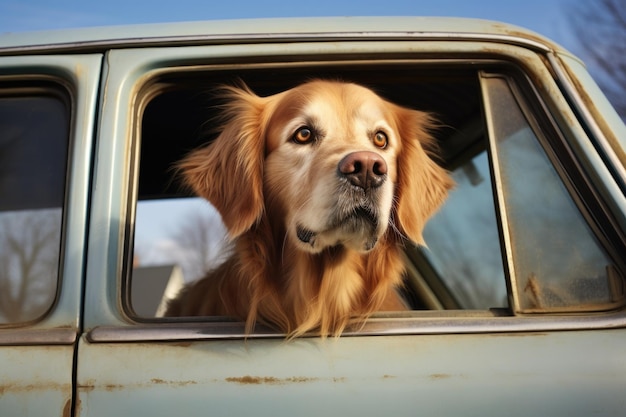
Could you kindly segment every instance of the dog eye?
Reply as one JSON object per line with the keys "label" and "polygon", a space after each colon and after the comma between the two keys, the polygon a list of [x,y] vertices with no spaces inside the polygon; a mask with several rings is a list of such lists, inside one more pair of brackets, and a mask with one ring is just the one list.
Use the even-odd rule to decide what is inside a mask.
{"label": "dog eye", "polygon": [[305,126],[300,128],[293,134],[292,140],[296,143],[301,144],[305,144],[309,143],[314,140],[315,136],[312,130]]}
{"label": "dog eye", "polygon": [[383,149],[387,146],[388,142],[388,138],[386,134],[383,132],[379,131],[374,135],[373,140],[374,145],[378,147],[379,148]]}

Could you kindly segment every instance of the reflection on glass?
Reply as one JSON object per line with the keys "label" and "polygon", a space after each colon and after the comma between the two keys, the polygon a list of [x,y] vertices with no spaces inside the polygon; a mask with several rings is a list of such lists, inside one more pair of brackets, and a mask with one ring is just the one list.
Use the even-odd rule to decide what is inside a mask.
{"label": "reflection on glass", "polygon": [[[26,322],[40,318],[50,309],[56,297],[61,244],[62,214],[66,176],[67,150],[69,136],[69,109],[64,100],[50,92],[50,95],[32,96],[25,91],[22,96],[19,89],[13,89],[0,98],[0,324]],[[0,88],[0,94],[6,93]]]}
{"label": "reflection on glass", "polygon": [[43,315],[53,302],[56,291],[57,275],[60,247],[61,209],[49,209],[47,210],[0,212],[0,322],[14,323],[28,321]]}
{"label": "reflection on glass", "polygon": [[427,225],[424,234],[425,240],[428,246],[427,255],[440,277],[464,309],[485,309],[507,306],[507,294],[497,227],[487,154],[483,152],[471,161],[451,174],[457,185],[450,195],[445,205]]}
{"label": "reflection on glass", "polygon": [[611,264],[576,206],[525,117],[505,78],[490,78],[485,80],[490,111],[492,133],[496,152],[499,178],[502,186],[502,198],[507,220],[507,230],[511,244],[512,266],[521,311],[547,310],[564,310],[610,303],[611,299],[607,273],[607,269]]}

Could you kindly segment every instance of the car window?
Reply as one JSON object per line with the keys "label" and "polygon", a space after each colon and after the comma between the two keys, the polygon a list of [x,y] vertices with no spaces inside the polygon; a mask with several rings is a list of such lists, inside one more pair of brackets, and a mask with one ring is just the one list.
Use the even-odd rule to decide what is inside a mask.
{"label": "car window", "polygon": [[616,265],[607,255],[592,231],[544,148],[545,140],[543,131],[537,128],[525,102],[515,92],[515,86],[510,78],[491,76],[484,79],[497,177],[502,185],[501,202],[506,223],[505,231],[510,243],[509,265],[521,311],[550,311],[610,308],[613,302],[618,301],[618,294],[612,294],[612,280],[616,279]]}
{"label": "car window", "polygon": [[[394,103],[435,114],[440,124],[434,133],[441,153],[438,163],[451,172],[456,184],[444,206],[428,223],[424,232],[426,247],[406,246],[407,271],[402,292],[412,310],[497,310],[511,314],[520,311],[548,311],[611,303],[609,272],[613,267],[553,167],[554,162],[542,150],[540,134],[535,133],[515,100],[493,103],[482,94],[480,73],[475,67],[451,66],[395,66],[383,67],[277,69],[240,71],[188,71],[183,75],[173,72],[149,84],[143,94],[149,98],[141,112],[140,140],[135,227],[131,250],[133,268],[127,274],[126,287],[129,313],[137,317],[150,318],[162,316],[166,302],[186,284],[198,279],[228,256],[231,249],[219,214],[208,202],[190,195],[177,177],[174,166],[188,151],[213,140],[220,106],[213,93],[217,87],[242,80],[259,95],[275,94],[313,77],[349,80],[366,85]],[[564,250],[555,239],[576,240],[576,250]],[[561,217],[547,237],[545,224],[556,213]],[[499,200],[496,178],[507,178],[502,184],[504,202]],[[510,132],[503,135],[499,129],[487,131],[487,121]],[[566,266],[555,273],[559,256]],[[509,238],[513,251],[505,249],[505,238]],[[566,290],[567,301],[554,298]],[[499,139],[497,144],[490,142],[489,135]],[[576,222],[566,231],[560,228]]]}
{"label": "car window", "polygon": [[228,242],[225,228],[219,214],[211,204],[201,198],[176,198],[141,201],[137,204],[136,231],[134,259],[135,266],[132,277],[131,304],[135,313],[142,317],[162,316],[165,310],[167,300],[175,297],[184,284],[200,278],[209,270],[217,266],[228,252]]}
{"label": "car window", "polygon": [[440,279],[454,296],[459,308],[470,309],[484,309],[508,307],[506,283],[502,261],[502,257],[487,150],[484,150],[452,172],[456,188],[451,192],[447,202],[427,225],[425,231],[425,237],[428,247],[423,250]]}
{"label": "car window", "polygon": [[[434,113],[442,125],[435,132],[443,155],[439,163],[452,172],[458,184],[442,211],[432,221],[424,233],[429,250],[407,247],[406,299],[413,309],[484,309],[508,306],[489,169],[477,71],[463,68],[446,69],[393,67],[382,68],[368,68],[328,70],[254,71],[243,74],[208,72],[157,81],[146,94],[152,97],[142,113],[138,190],[133,247],[133,269],[127,285],[131,312],[142,318],[162,315],[166,299],[174,295],[184,284],[200,278],[228,255],[230,249],[224,226],[217,211],[206,201],[189,196],[172,169],[176,161],[192,149],[210,140],[215,134],[214,124],[219,106],[212,94],[217,86],[236,83],[239,77],[261,96],[284,90],[312,77],[348,79],[366,85],[394,103]],[[437,295],[428,299],[423,289],[437,286],[442,289]],[[486,243],[477,249],[471,242],[479,236]],[[463,251],[463,246],[474,247],[474,252]],[[458,239],[449,240],[453,228]],[[477,226],[469,230],[458,224]],[[476,203],[468,206],[467,199]]]}
{"label": "car window", "polygon": [[62,206],[63,208],[69,132],[69,108],[64,94],[53,87],[37,86],[24,88],[10,86],[4,88],[0,83],[0,324],[30,321],[42,316],[51,307],[56,295],[61,244]]}

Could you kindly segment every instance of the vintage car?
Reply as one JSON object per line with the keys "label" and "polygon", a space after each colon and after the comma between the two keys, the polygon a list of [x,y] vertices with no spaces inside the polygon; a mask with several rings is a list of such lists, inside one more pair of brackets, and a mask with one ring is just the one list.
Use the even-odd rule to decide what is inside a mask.
{"label": "vintage car", "polygon": [[[626,127],[577,58],[542,36],[514,27],[484,20],[408,18],[349,18],[222,21],[56,31],[0,35],[0,416],[98,416],[313,415],[616,416],[626,414],[626,151]],[[163,301],[219,260],[228,247],[216,210],[185,192],[172,167],[184,154],[214,137],[217,86],[243,82],[260,95],[272,94],[312,78],[349,80],[368,86],[390,101],[435,114],[441,125],[434,133],[442,153],[440,164],[451,172],[457,185],[443,208],[426,227],[426,247],[407,246],[404,294],[413,310],[378,314],[339,337],[322,338],[313,334],[291,340],[261,325],[246,335],[243,323],[228,317],[163,318]]]}

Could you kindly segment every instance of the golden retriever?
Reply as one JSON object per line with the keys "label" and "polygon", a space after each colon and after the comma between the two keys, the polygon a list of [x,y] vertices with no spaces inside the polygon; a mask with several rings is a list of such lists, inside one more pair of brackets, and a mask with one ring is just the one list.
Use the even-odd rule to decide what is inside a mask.
{"label": "golden retriever", "polygon": [[293,337],[315,330],[321,335],[339,335],[352,320],[363,320],[376,311],[407,309],[397,293],[403,274],[402,247],[407,241],[423,244],[422,231],[426,221],[443,202],[452,184],[450,176],[429,157],[435,147],[431,136],[432,120],[429,114],[404,108],[386,101],[367,88],[351,83],[315,80],[271,96],[261,98],[245,87],[226,87],[225,125],[214,142],[191,153],[178,165],[184,179],[194,192],[210,201],[220,212],[234,246],[232,256],[202,279],[185,287],[169,305],[166,316],[225,315],[246,320],[246,331],[251,332],[256,322],[270,326]]}

